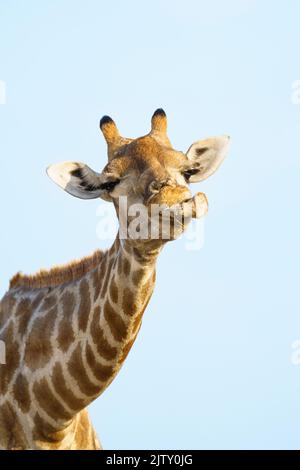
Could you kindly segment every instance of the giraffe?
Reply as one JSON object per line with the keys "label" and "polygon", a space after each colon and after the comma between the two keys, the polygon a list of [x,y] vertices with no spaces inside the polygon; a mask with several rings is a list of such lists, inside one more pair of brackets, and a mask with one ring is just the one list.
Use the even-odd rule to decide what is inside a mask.
{"label": "giraffe", "polygon": [[[138,334],[144,313],[154,289],[157,257],[167,241],[160,235],[154,239],[149,233],[145,238],[121,237],[119,232],[113,244],[106,252],[97,251],[89,257],[31,275],[16,274],[11,280],[9,289],[0,302],[0,340],[5,343],[6,361],[0,368],[0,448],[5,449],[102,449],[88,414],[87,406],[107,388],[121,368]],[[171,218],[172,228],[169,240],[175,240],[185,229],[192,217],[203,217],[207,211],[207,198],[202,192],[193,197],[188,184],[204,180],[218,168],[228,151],[229,137],[223,136],[194,142],[185,154],[173,148],[167,135],[167,119],[164,111],[158,108],[152,116],[150,133],[134,140],[122,137],[112,119],[106,115],[101,119],[100,126],[108,147],[108,162],[100,174],[81,162],[67,162],[51,165],[47,170],[49,177],[71,195],[84,199],[100,198],[113,203],[120,220],[120,198],[125,197],[129,207],[138,202],[148,208],[155,203],[163,203],[166,211],[173,206],[182,214],[187,206],[191,212],[184,222],[175,229],[175,220]]]}

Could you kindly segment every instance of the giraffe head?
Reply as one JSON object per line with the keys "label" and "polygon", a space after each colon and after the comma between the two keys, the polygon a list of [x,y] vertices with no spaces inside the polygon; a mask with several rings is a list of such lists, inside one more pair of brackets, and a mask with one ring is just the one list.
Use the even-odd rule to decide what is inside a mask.
{"label": "giraffe head", "polygon": [[[125,138],[120,135],[116,125],[110,117],[104,116],[100,122],[100,128],[106,140],[108,147],[108,162],[101,173],[95,172],[84,163],[76,162],[64,162],[52,165],[47,170],[49,177],[57,184],[73,196],[84,199],[100,198],[114,203],[120,221],[121,205],[126,212],[126,221],[127,227],[137,213],[134,208],[143,207],[148,217],[144,225],[148,227],[150,223],[154,221],[154,213],[159,223],[158,240],[175,239],[180,235],[192,217],[200,217],[207,212],[207,200],[204,194],[200,193],[192,197],[189,185],[204,180],[215,172],[225,158],[229,145],[229,136],[213,137],[193,143],[186,153],[175,150],[172,146],[167,135],[167,122],[166,113],[161,109],[157,109],[151,118],[151,131],[146,135],[136,139]],[[162,236],[161,225],[166,218],[171,225],[168,237]],[[147,240],[153,240],[153,230],[138,230],[145,235],[136,238]],[[153,206],[155,210],[151,213]]]}

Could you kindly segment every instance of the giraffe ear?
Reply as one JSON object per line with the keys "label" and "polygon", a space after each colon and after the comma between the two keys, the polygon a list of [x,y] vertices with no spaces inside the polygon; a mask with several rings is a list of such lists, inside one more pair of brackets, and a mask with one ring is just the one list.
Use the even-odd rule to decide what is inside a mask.
{"label": "giraffe ear", "polygon": [[222,136],[218,137],[214,137],[196,142],[191,145],[186,154],[191,163],[191,169],[186,172],[190,173],[189,182],[192,183],[201,181],[209,177],[216,171],[223,161],[228,152],[230,139],[229,136]]}
{"label": "giraffe ear", "polygon": [[103,179],[102,175],[94,171],[85,164],[78,162],[63,162],[51,165],[47,169],[48,176],[60,187],[70,194],[78,198],[85,199],[94,199],[102,196],[105,200],[110,200],[109,196],[104,193],[103,186]]}

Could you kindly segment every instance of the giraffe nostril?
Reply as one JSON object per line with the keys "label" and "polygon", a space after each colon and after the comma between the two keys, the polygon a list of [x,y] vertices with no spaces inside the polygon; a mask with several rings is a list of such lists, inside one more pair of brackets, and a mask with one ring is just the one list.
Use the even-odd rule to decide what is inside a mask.
{"label": "giraffe nostril", "polygon": [[167,186],[172,187],[176,186],[176,183],[170,178],[160,181],[155,180],[151,182],[151,183],[149,186],[149,190],[151,193],[155,193],[159,192],[162,188]]}

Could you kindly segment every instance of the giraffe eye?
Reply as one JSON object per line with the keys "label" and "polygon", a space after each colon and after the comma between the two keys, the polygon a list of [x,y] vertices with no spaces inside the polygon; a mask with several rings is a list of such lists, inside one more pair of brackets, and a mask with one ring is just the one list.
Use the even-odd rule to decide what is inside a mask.
{"label": "giraffe eye", "polygon": [[184,177],[187,182],[188,182],[191,176],[199,172],[199,169],[190,169],[185,171],[184,170],[183,175]]}
{"label": "giraffe eye", "polygon": [[99,188],[102,190],[107,190],[105,191],[111,192],[116,186],[120,181],[121,180],[113,180],[115,181],[111,181],[104,183],[102,183]]}

